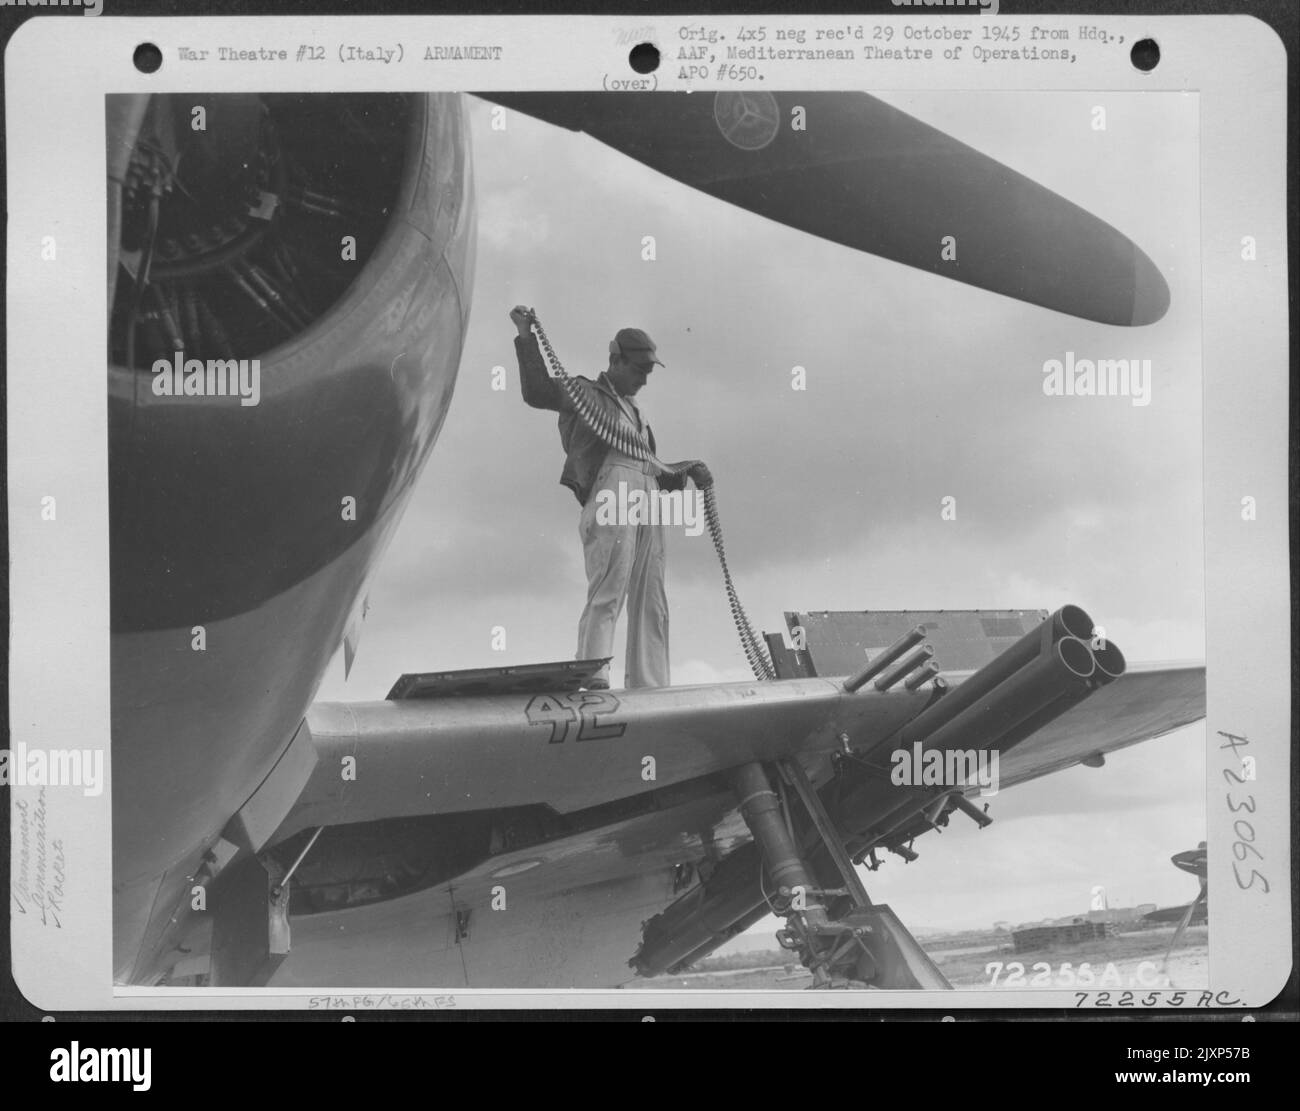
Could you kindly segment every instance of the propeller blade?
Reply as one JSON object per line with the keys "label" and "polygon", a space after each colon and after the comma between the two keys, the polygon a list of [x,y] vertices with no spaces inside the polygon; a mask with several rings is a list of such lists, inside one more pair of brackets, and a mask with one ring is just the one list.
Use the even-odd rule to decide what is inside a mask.
{"label": "propeller blade", "polygon": [[[859,250],[1083,319],[1122,326],[1145,325],[1161,319],[1169,305],[1169,287],[1153,262],[1129,238],[1082,208],[972,148],[865,93],[757,92],[699,93],[481,93],[485,99],[570,130],[581,131],[660,172],[722,200],[810,234]],[[789,125],[796,105],[806,110],[806,130],[795,130]],[[956,258],[947,262],[940,256],[945,236],[956,240]]]}

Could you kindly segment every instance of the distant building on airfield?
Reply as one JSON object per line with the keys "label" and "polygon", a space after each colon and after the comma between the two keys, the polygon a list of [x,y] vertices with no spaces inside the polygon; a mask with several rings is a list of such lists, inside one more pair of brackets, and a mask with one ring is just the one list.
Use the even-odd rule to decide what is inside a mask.
{"label": "distant building on airfield", "polygon": [[1004,927],[1011,933],[1016,952],[1026,952],[1058,945],[1075,944],[1082,941],[1104,938],[1113,933],[1143,929],[1156,923],[1149,916],[1157,909],[1153,903],[1144,903],[1130,907],[1108,907],[1088,910],[1079,914],[1021,924],[1013,928],[1007,923],[995,923],[995,930]]}
{"label": "distant building on airfield", "polygon": [[1105,938],[1107,934],[1107,923],[1099,921],[1088,921],[1081,918],[1064,924],[1028,926],[1013,931],[1012,936],[1015,952],[1020,953],[1050,948],[1055,945],[1065,945]]}

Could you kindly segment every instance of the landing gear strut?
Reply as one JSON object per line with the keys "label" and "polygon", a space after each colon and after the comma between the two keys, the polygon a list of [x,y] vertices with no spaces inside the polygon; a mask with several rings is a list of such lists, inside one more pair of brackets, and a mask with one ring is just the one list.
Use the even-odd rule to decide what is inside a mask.
{"label": "landing gear strut", "polygon": [[[797,955],[812,974],[814,989],[910,986],[945,988],[948,983],[887,907],[872,905],[842,838],[796,758],[788,758],[767,766],[756,762],[741,766],[732,773],[732,786],[741,804],[741,812],[761,850],[765,875],[775,890],[763,889],[770,909],[787,922],[776,934],[779,945]],[[801,853],[792,808],[792,795],[798,798],[843,886],[823,887]]]}

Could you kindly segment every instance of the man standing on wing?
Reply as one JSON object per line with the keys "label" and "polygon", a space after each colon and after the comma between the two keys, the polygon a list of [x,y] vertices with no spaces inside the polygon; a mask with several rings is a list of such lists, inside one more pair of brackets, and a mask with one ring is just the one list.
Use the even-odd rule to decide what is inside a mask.
{"label": "man standing on wing", "polygon": [[[572,401],[558,381],[550,376],[531,327],[533,313],[518,305],[509,314],[519,333],[515,341],[523,398],[529,406],[558,412],[560,437],[566,456],[560,482],[574,492],[582,507],[579,526],[588,580],[588,598],[579,623],[578,660],[611,657],[617,620],[626,599],[628,614],[626,681],[629,688],[669,685],[668,608],[664,585],[665,543],[660,525],[597,522],[598,494],[608,489],[616,498],[615,504],[628,505],[627,499],[616,497],[621,483],[629,496],[638,489],[653,497],[658,490],[682,490],[688,477],[700,488],[713,483],[707,467],[696,460],[679,473],[658,475],[653,466],[606,444],[577,414]],[[658,361],[654,342],[639,328],[622,328],[610,343],[608,367],[595,381],[576,376],[572,379],[596,411],[603,414],[611,425],[619,422],[638,431],[654,453],[655,441],[634,400]],[[587,689],[609,689],[608,664],[587,683]]]}

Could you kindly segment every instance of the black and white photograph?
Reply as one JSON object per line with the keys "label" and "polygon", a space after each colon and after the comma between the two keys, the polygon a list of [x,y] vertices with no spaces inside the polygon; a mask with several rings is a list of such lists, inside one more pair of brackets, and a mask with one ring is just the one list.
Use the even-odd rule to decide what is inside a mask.
{"label": "black and white photograph", "polygon": [[[916,11],[897,2],[884,15],[670,15],[28,19],[5,45],[9,728],[0,764],[9,803],[11,967],[20,1017],[313,1019],[860,1018],[941,1021],[1263,1018],[1292,972],[1287,422],[1285,44],[1261,19]],[[119,1051],[64,1038],[50,1080],[85,1079],[77,1054]]]}

